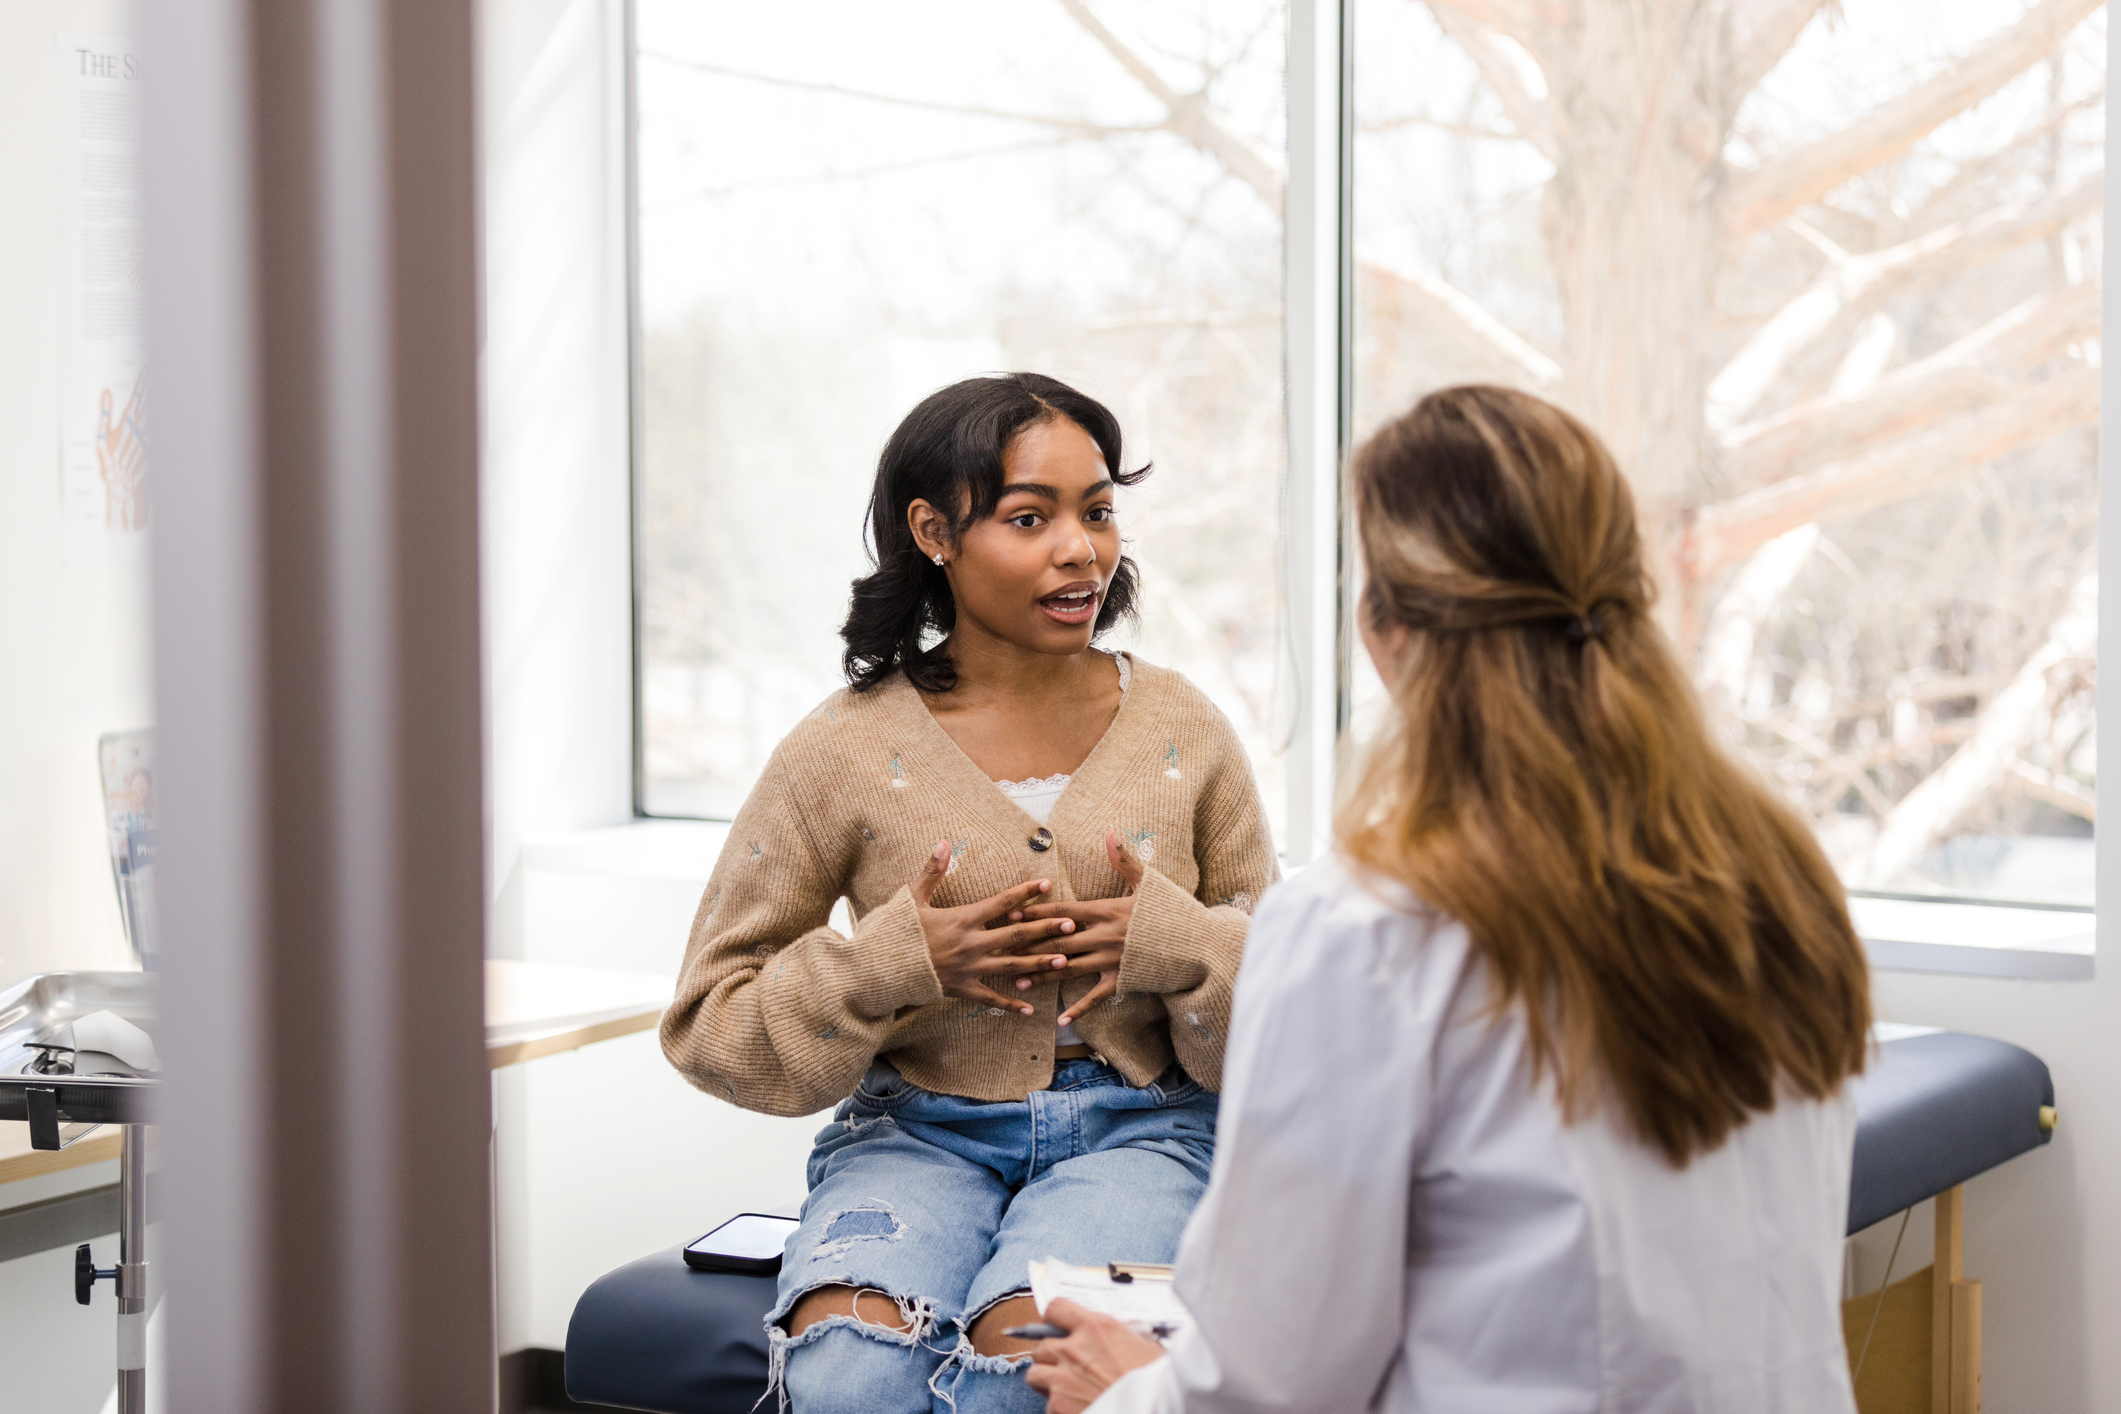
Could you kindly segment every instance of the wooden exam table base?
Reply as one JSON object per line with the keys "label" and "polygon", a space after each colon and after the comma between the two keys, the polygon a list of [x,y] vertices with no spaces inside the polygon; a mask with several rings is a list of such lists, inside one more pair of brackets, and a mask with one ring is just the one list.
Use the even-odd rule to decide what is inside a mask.
{"label": "wooden exam table base", "polygon": [[1979,1414],[1981,1406],[1981,1283],[1963,1277],[1963,1187],[1955,1186],[1935,1196],[1936,1263],[1885,1288],[1843,1303],[1843,1322],[1852,1370],[1869,1331],[1869,1345],[1855,1389],[1859,1414]]}

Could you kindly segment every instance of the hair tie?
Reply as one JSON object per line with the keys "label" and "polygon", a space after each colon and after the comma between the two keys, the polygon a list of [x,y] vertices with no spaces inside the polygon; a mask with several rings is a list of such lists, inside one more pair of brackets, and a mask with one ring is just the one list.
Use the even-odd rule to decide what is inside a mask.
{"label": "hair tie", "polygon": [[1602,619],[1594,611],[1576,617],[1568,623],[1566,634],[1571,643],[1580,644],[1602,635],[1604,625]]}

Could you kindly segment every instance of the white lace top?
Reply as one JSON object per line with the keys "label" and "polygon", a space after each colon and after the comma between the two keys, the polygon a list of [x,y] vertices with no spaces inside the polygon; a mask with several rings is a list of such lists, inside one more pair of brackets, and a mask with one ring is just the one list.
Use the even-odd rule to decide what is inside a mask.
{"label": "white lace top", "polygon": [[[995,782],[999,789],[1042,826],[1048,823],[1053,809],[1072,779],[1070,773],[1061,773],[1045,778]],[[1119,674],[1121,691],[1124,697],[1131,679],[1131,666],[1127,653],[1114,653],[1113,657]],[[1057,1028],[1056,1045],[1084,1044],[1070,1023]]]}

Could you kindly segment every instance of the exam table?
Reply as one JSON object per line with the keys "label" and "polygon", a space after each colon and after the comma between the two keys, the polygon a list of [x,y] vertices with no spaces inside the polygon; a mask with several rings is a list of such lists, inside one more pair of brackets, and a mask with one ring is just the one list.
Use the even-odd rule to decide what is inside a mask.
{"label": "exam table", "polygon": [[[1939,1258],[1947,1282],[1940,1300],[1939,1376],[1978,1389],[1978,1284],[1960,1280],[1957,1261],[1958,1185],[2050,1139],[2055,1117],[2053,1085],[2045,1062],[2021,1048],[1993,1039],[1921,1028],[1880,1026],[1878,1055],[1860,1079],[1848,1230],[1851,1234],[1931,1197],[1939,1197]],[[613,1270],[591,1285],[576,1304],[567,1335],[565,1373],[568,1395],[584,1403],[665,1414],[746,1414],[766,1391],[767,1349],[762,1323],[774,1300],[775,1278],[692,1271],[675,1246]],[[702,1232],[727,1215],[706,1215]]]}

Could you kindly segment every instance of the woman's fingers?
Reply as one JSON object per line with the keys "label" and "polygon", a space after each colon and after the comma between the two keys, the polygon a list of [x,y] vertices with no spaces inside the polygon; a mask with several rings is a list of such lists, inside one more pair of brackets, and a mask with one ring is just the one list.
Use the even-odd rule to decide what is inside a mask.
{"label": "woman's fingers", "polygon": [[1032,1388],[1048,1396],[1048,1414],[1081,1414],[1126,1373],[1163,1357],[1163,1347],[1108,1316],[1093,1313],[1073,1304],[1056,1301],[1048,1307],[1044,1318],[1070,1331],[1066,1338],[1042,1342],[1032,1353],[1034,1363],[1025,1375]]}
{"label": "woman's fingers", "polygon": [[1057,1019],[1056,1025],[1067,1025],[1078,1019],[1100,1000],[1117,993],[1117,971],[1101,973],[1098,982],[1091,991],[1071,1004]]}
{"label": "woman's fingers", "polygon": [[1035,1015],[1035,1008],[1019,999],[1006,998],[975,980],[962,983],[955,992],[955,995],[1005,1011],[1012,1011],[1025,1015]]}
{"label": "woman's fingers", "polygon": [[1085,1324],[1097,1319],[1102,1319],[1101,1313],[1094,1312],[1065,1297],[1056,1297],[1041,1314],[1044,1320],[1072,1334]]}
{"label": "woman's fingers", "polygon": [[1062,955],[1036,954],[1034,959],[1040,964],[1034,975],[1020,975],[1015,983],[1018,990],[1027,990],[1038,982],[1053,980],[1067,980],[1118,969],[1124,950],[1116,944],[1095,949],[1078,957]]}
{"label": "woman's fingers", "polygon": [[950,841],[939,841],[909,886],[909,891],[917,905],[924,908],[928,907],[936,887],[947,873],[952,848]]}
{"label": "woman's fingers", "polygon": [[1123,949],[1115,946],[1070,958],[1064,968],[1055,970],[1055,975],[1064,980],[1116,972],[1123,958]]}
{"label": "woman's fingers", "polygon": [[1060,953],[1072,956],[1096,950],[1124,945],[1126,929],[1108,924],[1097,924],[1047,938],[1035,945],[1038,951]]}
{"label": "woman's fingers", "polygon": [[1136,893],[1145,875],[1144,867],[1134,852],[1121,838],[1116,831],[1107,831],[1106,842],[1108,857],[1115,868],[1126,882],[1128,894]]}
{"label": "woman's fingers", "polygon": [[1055,918],[1070,918],[1079,922],[1092,921],[1109,915],[1113,912],[1111,900],[1065,900],[1023,906],[1012,911],[1009,916],[1013,920],[1037,921]]}
{"label": "woman's fingers", "polygon": [[1025,990],[1039,982],[1054,980],[1065,981],[1117,970],[1123,956],[1123,948],[1113,945],[1095,949],[1076,957],[1061,956],[1061,962],[1055,965],[1045,953],[1036,956],[1041,965],[1034,974],[1019,976],[1016,985],[1019,990]]}
{"label": "woman's fingers", "polygon": [[983,951],[998,952],[1063,952],[1060,941],[1077,930],[1072,920],[1049,920],[1040,922],[1017,924],[979,931],[966,935],[968,944]]}
{"label": "woman's fingers", "polygon": [[965,970],[975,975],[1001,975],[1058,973],[1069,965],[1066,955],[1055,953],[1035,952],[1026,954],[1011,954],[989,953],[970,957],[965,964]]}
{"label": "woman's fingers", "polygon": [[982,923],[1006,916],[1013,916],[1013,911],[1019,911],[1031,901],[1050,891],[1052,882],[1046,878],[1023,882],[964,907],[961,911]]}

